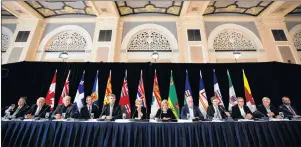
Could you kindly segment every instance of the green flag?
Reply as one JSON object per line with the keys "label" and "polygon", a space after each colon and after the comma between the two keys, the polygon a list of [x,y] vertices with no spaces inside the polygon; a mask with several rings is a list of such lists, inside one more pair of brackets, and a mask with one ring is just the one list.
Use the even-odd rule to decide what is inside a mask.
{"label": "green flag", "polygon": [[179,107],[178,100],[175,87],[173,80],[172,72],[171,71],[170,84],[169,93],[168,102],[169,106],[176,118],[177,119],[179,119]]}

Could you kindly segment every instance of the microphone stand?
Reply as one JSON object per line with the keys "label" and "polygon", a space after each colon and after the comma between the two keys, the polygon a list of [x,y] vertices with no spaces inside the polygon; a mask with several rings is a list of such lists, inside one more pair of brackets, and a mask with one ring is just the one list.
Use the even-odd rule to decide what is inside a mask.
{"label": "microphone stand", "polygon": [[267,117],[261,112],[257,110],[256,109],[255,114],[256,112],[261,114],[263,117],[261,117],[261,119],[268,120],[268,117]]}
{"label": "microphone stand", "polygon": [[132,119],[134,119],[135,114],[137,110],[137,108],[136,108],[133,114]]}

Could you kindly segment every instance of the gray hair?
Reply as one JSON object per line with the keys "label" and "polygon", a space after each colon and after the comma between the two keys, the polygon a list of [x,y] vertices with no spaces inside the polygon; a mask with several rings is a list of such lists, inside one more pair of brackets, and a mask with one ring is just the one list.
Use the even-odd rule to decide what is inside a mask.
{"label": "gray hair", "polygon": [[262,100],[262,102],[265,100],[271,101],[270,98],[266,97],[263,97]]}

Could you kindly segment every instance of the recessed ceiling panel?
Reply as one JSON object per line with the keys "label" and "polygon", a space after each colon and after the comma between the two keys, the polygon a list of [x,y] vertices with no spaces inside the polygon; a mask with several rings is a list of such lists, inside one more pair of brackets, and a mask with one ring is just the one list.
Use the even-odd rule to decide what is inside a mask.
{"label": "recessed ceiling panel", "polygon": [[63,2],[65,1],[60,2],[56,1],[50,2],[49,0],[48,2],[44,1],[26,1],[27,5],[28,4],[34,9],[41,14],[44,18],[62,15],[90,15],[95,16],[95,14],[92,8],[87,1],[69,1]]}

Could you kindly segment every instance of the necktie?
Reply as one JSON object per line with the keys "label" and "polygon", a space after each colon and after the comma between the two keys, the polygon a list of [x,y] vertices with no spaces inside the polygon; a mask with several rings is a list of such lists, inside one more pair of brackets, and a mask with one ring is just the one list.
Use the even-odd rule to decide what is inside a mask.
{"label": "necktie", "polygon": [[291,106],[289,106],[290,110],[294,117],[296,114],[294,110],[293,110]]}
{"label": "necktie", "polygon": [[220,120],[221,119],[221,115],[219,110],[218,107],[215,107],[217,116]]}
{"label": "necktie", "polygon": [[89,112],[91,115],[91,106],[87,107],[89,108]]}

